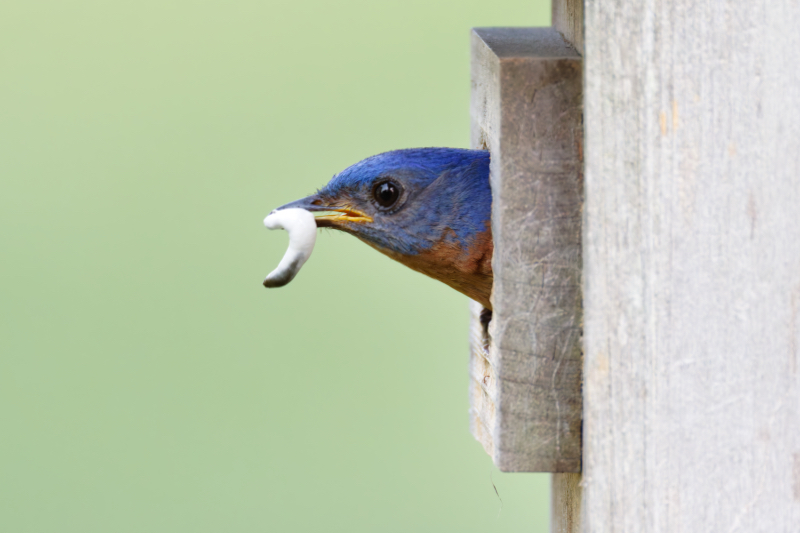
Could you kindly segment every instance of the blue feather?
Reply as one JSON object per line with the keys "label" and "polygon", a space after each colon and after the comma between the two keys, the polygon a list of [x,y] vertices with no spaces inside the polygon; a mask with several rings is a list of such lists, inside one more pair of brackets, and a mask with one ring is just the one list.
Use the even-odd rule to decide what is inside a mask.
{"label": "blue feather", "polygon": [[388,178],[400,181],[408,196],[401,208],[387,215],[375,210],[374,222],[358,228],[357,236],[375,245],[408,255],[418,254],[443,240],[466,250],[477,235],[487,230],[491,213],[491,192],[489,178],[489,151],[446,148],[420,148],[391,151],[367,158],[337,174],[317,195],[322,198],[335,199],[345,197],[358,203],[357,207],[371,213],[369,204],[372,188],[377,181]]}

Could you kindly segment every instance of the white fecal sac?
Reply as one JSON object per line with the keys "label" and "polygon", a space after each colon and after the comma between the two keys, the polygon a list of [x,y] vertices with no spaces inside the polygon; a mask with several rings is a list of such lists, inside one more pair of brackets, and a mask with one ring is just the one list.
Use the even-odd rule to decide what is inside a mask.
{"label": "white fecal sac", "polygon": [[293,279],[310,256],[316,241],[317,229],[314,215],[307,210],[296,208],[291,208],[272,212],[264,220],[264,225],[269,229],[285,229],[289,235],[289,245],[277,268],[270,273],[264,280],[263,285],[269,288],[280,287],[287,284]]}

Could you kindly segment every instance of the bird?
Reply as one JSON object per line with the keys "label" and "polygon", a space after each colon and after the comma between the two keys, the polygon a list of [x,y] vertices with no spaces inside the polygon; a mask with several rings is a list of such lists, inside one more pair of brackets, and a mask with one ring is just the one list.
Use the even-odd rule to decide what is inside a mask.
{"label": "bird", "polygon": [[314,194],[278,207],[275,211],[300,208],[314,213],[317,228],[330,228],[350,234],[387,256],[414,270],[442,282],[481,304],[487,310],[492,310],[491,295],[493,280],[492,264],[493,246],[491,223],[490,153],[486,151],[451,148],[411,148],[386,152],[369,157],[336,174],[328,183]]}

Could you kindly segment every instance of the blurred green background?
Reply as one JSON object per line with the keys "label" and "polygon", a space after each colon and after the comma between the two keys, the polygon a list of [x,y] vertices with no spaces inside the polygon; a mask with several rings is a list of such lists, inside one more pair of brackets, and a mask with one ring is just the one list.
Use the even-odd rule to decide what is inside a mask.
{"label": "blurred green background", "polygon": [[289,287],[268,291],[259,284],[286,250],[286,234],[264,230],[261,219],[274,207],[314,191],[338,171],[364,157],[390,149],[420,146],[467,146],[469,137],[469,27],[549,25],[549,3],[537,0],[357,1],[24,1],[0,6],[0,264],[0,532],[546,531],[548,520],[548,475],[499,473],[468,431],[467,300],[458,293],[390,261],[349,236],[323,231],[311,260]]}

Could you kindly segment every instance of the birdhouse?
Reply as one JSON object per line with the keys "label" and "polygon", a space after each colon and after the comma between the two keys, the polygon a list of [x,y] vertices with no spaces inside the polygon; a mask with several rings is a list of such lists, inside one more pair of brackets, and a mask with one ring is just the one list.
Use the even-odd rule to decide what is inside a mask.
{"label": "birdhouse", "polygon": [[581,221],[583,185],[582,63],[580,53],[554,28],[478,28],[472,33],[472,147],[491,150],[492,232],[494,237],[492,309],[491,318],[481,305],[474,303],[471,345],[471,428],[501,471],[579,472],[581,468],[581,341],[582,324],[581,279]]}

